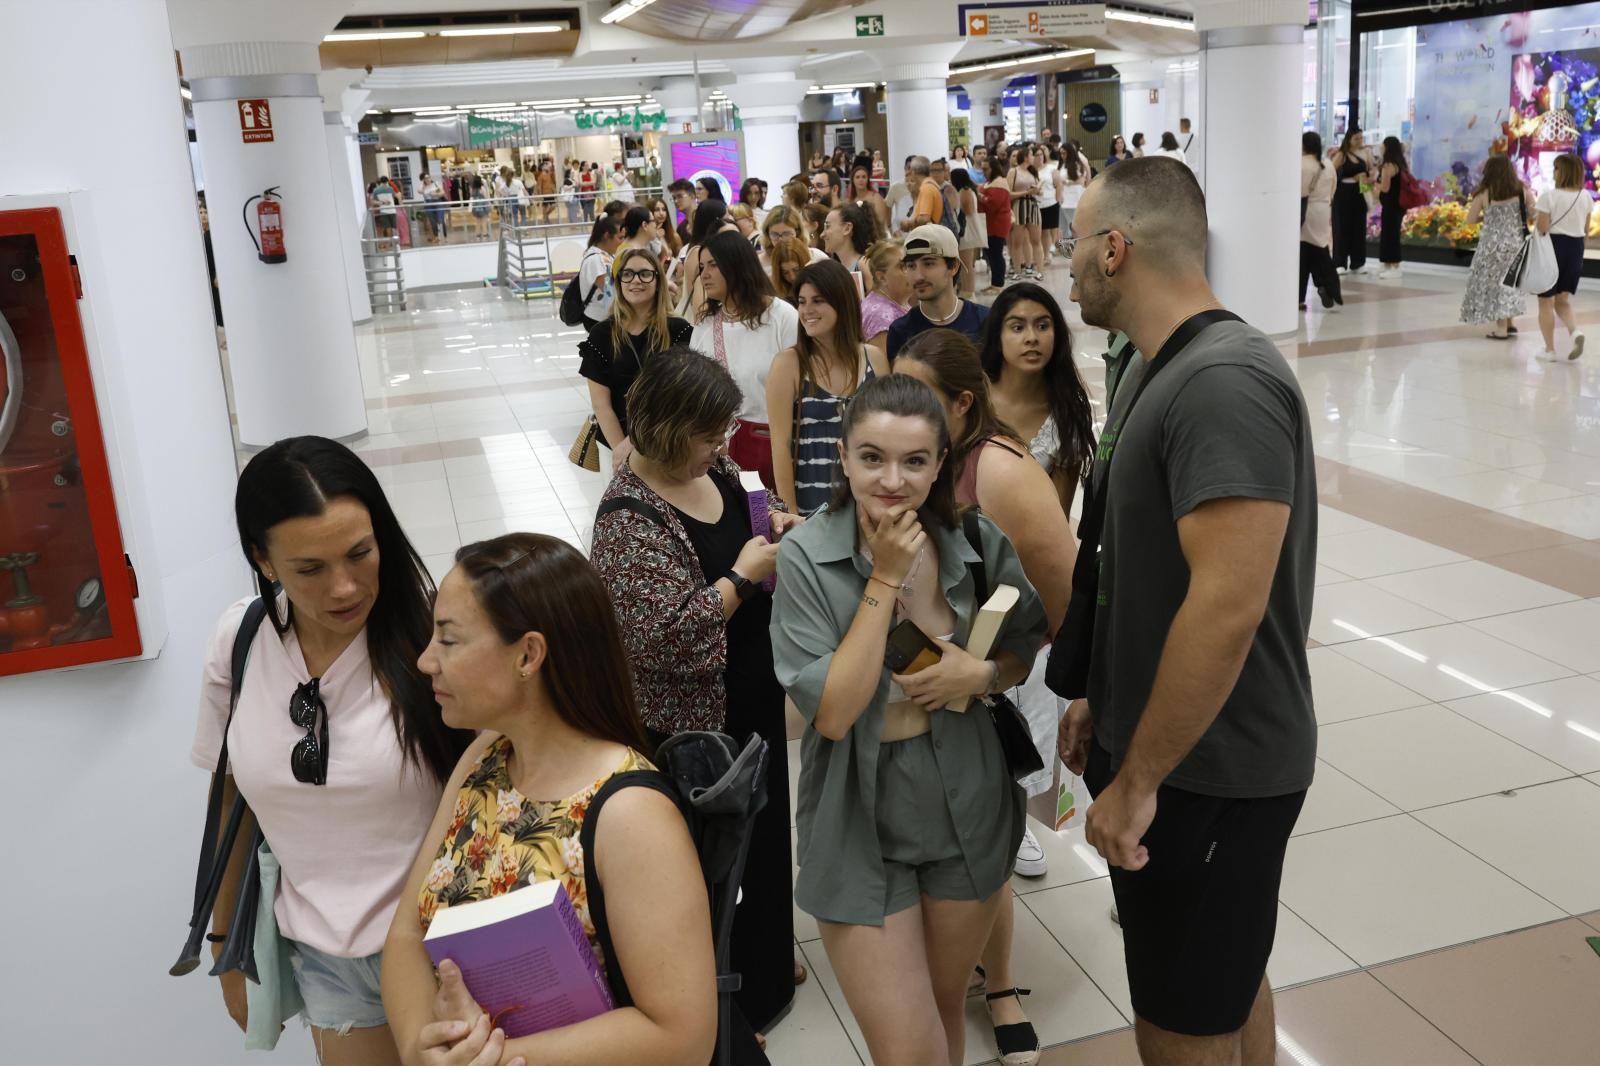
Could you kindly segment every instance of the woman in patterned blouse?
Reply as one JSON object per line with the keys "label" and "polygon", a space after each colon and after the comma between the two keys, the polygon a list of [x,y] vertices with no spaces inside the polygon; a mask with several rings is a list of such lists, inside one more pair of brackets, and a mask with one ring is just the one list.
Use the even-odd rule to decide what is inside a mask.
{"label": "woman in patterned blouse", "polygon": [[595,837],[594,871],[604,885],[612,949],[633,1003],[579,1023],[509,1040],[470,995],[454,962],[443,961],[436,976],[422,939],[438,909],[495,896],[541,881],[561,880],[596,953],[604,961],[589,912],[580,835],[590,800],[613,774],[651,767],[610,598],[596,573],[574,548],[555,538],[520,532],[466,547],[441,585],[434,610],[434,634],[418,665],[429,675],[446,724],[484,732],[458,763],[411,874],[386,945],[381,990],[395,1038],[405,1063],[465,1062],[571,1064],[601,1061],[702,1066],[712,1056],[717,1024],[714,957],[703,874],[682,814],[668,797],[650,788],[624,788],[608,801]]}
{"label": "woman in patterned blouse", "polygon": [[[774,573],[778,545],[770,542],[797,522],[772,495],[761,529],[753,529],[738,467],[724,452],[741,398],[739,389],[721,363],[681,346],[649,360],[628,395],[628,417],[634,451],[617,471],[598,508],[591,557],[611,593],[638,689],[641,716],[656,741],[685,730],[723,730],[741,745],[757,733],[778,753],[785,748],[784,696],[775,676],[769,633],[772,597],[761,584]],[[754,1030],[766,1031],[788,1006],[805,971],[794,963],[788,770],[786,758],[769,759],[766,806],[756,819],[733,930],[732,964],[744,981],[734,999]]]}

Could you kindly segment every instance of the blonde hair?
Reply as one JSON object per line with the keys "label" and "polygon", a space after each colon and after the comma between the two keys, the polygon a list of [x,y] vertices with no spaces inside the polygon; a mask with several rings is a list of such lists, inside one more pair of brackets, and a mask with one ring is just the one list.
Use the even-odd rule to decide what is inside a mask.
{"label": "blonde hair", "polygon": [[800,181],[793,181],[783,187],[784,206],[794,209],[802,208],[809,202],[810,194],[809,186]]}
{"label": "blonde hair", "polygon": [[794,228],[799,239],[808,244],[810,240],[810,227],[808,219],[803,212],[787,206],[782,206],[771,209],[761,227],[762,247],[768,250],[770,256],[773,243],[769,235],[771,229],[778,224],[788,224]]}
{"label": "blonde hair", "polygon": [[864,254],[873,283],[872,290],[877,291],[881,282],[888,274],[904,257],[904,242],[897,238],[886,238],[877,241],[870,245]]}
{"label": "blonde hair", "polygon": [[1563,190],[1578,190],[1584,187],[1584,166],[1578,156],[1573,154],[1561,154],[1554,160],[1554,176],[1556,186]]}
{"label": "blonde hair", "polygon": [[609,318],[613,352],[622,352],[627,344],[626,326],[631,307],[621,292],[620,277],[623,267],[632,259],[642,259],[656,272],[655,293],[647,313],[648,321],[645,337],[649,352],[665,351],[672,344],[669,322],[669,298],[665,275],[660,263],[648,249],[635,247],[623,250],[615,259],[612,269],[613,278],[617,280],[617,294],[612,304]]}
{"label": "blonde hair", "polygon": [[751,208],[747,204],[740,202],[729,206],[727,210],[727,217],[731,220],[735,222],[742,220],[749,220],[754,221],[754,214]]}

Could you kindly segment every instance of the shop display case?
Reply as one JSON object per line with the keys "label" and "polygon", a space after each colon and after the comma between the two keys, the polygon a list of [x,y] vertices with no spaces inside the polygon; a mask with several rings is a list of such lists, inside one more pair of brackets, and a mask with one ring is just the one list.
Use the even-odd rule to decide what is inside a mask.
{"label": "shop display case", "polygon": [[137,584],[125,548],[80,302],[82,295],[77,263],[70,253],[62,209],[54,207],[9,208],[10,198],[0,201],[0,454],[0,676],[139,656],[143,650],[135,601]]}

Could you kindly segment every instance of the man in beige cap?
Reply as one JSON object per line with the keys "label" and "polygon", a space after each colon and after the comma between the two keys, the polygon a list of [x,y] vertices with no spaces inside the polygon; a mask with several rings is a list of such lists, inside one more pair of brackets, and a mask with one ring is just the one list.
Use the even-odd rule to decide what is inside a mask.
{"label": "man in beige cap", "polygon": [[939,328],[953,329],[967,336],[975,344],[979,344],[987,310],[983,305],[960,299],[955,284],[962,266],[956,237],[947,227],[936,223],[918,226],[907,235],[904,247],[904,267],[910,278],[918,303],[889,327],[886,346],[888,358],[893,361],[902,346],[924,331]]}

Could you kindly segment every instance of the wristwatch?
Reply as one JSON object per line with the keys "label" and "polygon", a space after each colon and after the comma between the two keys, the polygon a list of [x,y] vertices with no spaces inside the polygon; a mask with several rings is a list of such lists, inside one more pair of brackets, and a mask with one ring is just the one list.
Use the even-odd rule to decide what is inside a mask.
{"label": "wristwatch", "polygon": [[757,590],[757,585],[753,582],[739,574],[730,568],[723,576],[731,583],[737,596],[741,602],[746,601]]}

